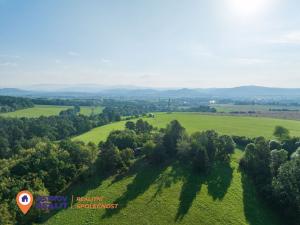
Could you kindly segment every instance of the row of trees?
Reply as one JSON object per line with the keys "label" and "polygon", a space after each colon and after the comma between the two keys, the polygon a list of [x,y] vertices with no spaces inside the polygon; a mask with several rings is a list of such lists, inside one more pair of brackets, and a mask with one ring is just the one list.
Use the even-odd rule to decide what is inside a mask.
{"label": "row of trees", "polygon": [[38,219],[42,212],[33,207],[26,217],[22,216],[15,203],[15,197],[20,190],[26,189],[32,192],[34,196],[39,195],[54,195],[65,189],[69,184],[73,182],[91,167],[97,157],[98,151],[97,146],[91,143],[87,145],[81,142],[73,142],[68,139],[57,144],[45,139],[36,138],[32,140],[32,145],[25,150],[22,150],[16,157],[5,160],[0,160],[1,164],[0,169],[1,178],[0,183],[0,224],[27,224]]}
{"label": "row of trees", "polygon": [[197,132],[189,136],[185,130],[177,120],[170,122],[165,129],[156,130],[145,121],[139,119],[136,123],[127,121],[125,130],[111,132],[106,141],[99,144],[101,151],[101,162],[105,169],[114,171],[127,170],[130,165],[130,160],[135,156],[144,155],[149,162],[155,164],[159,164],[172,159],[184,160],[188,162],[192,162],[196,169],[203,172],[207,171],[216,160],[228,163],[230,158],[230,154],[234,152],[235,144],[231,137],[226,135],[219,136],[216,132],[212,130],[203,132]]}
{"label": "row of trees", "polygon": [[201,106],[186,108],[181,110],[181,111],[188,112],[206,112],[213,113],[217,112],[216,108],[211,107],[206,105],[199,105]]}
{"label": "row of trees", "polygon": [[240,162],[240,168],[249,176],[253,179],[259,193],[268,201],[277,207],[280,213],[281,212],[291,220],[289,223],[300,224],[300,145],[299,138],[289,138],[287,130],[277,126],[274,133],[281,141],[268,141],[262,137],[256,138],[253,143],[248,144],[245,149],[245,153]]}
{"label": "row of trees", "polygon": [[20,109],[29,108],[34,106],[34,104],[31,99],[18,97],[2,96],[0,96],[0,113],[10,112],[15,111]]}
{"label": "row of trees", "polygon": [[71,106],[75,106],[73,105],[82,106],[94,106],[101,105],[103,101],[102,100],[102,99],[63,99],[44,98],[35,98],[31,100],[34,104],[41,105],[54,105]]}

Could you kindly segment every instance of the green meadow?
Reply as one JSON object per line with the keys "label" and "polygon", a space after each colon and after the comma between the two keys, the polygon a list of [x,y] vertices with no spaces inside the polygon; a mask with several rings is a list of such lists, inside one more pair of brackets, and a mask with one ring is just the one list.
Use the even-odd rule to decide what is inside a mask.
{"label": "green meadow", "polygon": [[[91,177],[70,187],[67,191],[67,195],[91,197],[104,196],[104,203],[116,203],[120,206],[116,209],[78,209],[70,208],[55,213],[42,223],[47,225],[82,224],[96,225],[101,224],[151,224],[162,225],[175,224],[236,225],[246,224],[251,225],[275,225],[284,224],[281,220],[257,195],[253,184],[238,168],[238,164],[243,152],[237,148],[232,156],[230,164],[215,164],[208,174],[198,174],[188,165],[175,161],[171,161],[161,166],[148,165],[143,159],[137,160],[132,169],[124,175],[105,177],[99,172]],[[157,113],[154,118],[146,118],[153,126],[163,127],[173,119],[177,119],[190,133],[203,130],[214,129],[220,133],[250,136],[264,136],[271,139],[274,126],[279,125],[287,127],[293,135],[300,135],[300,122],[295,121],[263,118],[205,115],[197,113]],[[106,139],[110,131],[124,128],[126,121],[122,121],[99,127],[74,138],[75,140],[98,142]]]}
{"label": "green meadow", "polygon": [[243,105],[225,104],[212,104],[211,107],[216,108],[218,112],[222,112],[226,113],[239,111],[237,112],[246,112],[250,111],[263,112],[269,112],[269,109],[279,109],[296,110],[300,110],[300,107],[298,106],[285,106],[267,105]]}
{"label": "green meadow", "polygon": [[[29,108],[7,113],[0,113],[0,116],[9,117],[19,117],[36,118],[42,116],[49,116],[58,115],[61,111],[66,110],[70,108],[72,108],[72,106],[66,106],[46,105],[36,105],[32,108]],[[94,107],[82,106],[81,109],[80,113],[87,116],[91,115],[93,113],[97,114],[102,112],[103,108],[104,107]]]}
{"label": "green meadow", "polygon": [[81,106],[80,109],[80,114],[88,116],[92,114],[99,114],[103,111],[104,107],[98,106],[97,107],[91,106]]}
{"label": "green meadow", "polygon": [[36,105],[32,108],[29,108],[6,113],[0,113],[0,116],[9,117],[19,117],[36,118],[42,116],[47,116],[58,115],[61,111],[66,110],[69,108],[71,108],[71,106],[63,106],[45,105]]}
{"label": "green meadow", "polygon": [[183,165],[176,161],[169,162],[161,166],[156,166],[145,164],[143,160],[137,161],[131,171],[121,177],[117,176],[113,176],[106,178],[96,175],[81,183],[73,186],[68,191],[68,195],[91,197],[100,196],[104,197],[103,203],[115,203],[119,204],[118,209],[78,209],[70,208],[57,212],[45,221],[44,224],[51,225],[64,225],[68,224],[77,225],[87,224],[92,225],[105,224],[114,225],[124,224],[128,225],[135,224],[163,225],[174,224],[182,224],[191,225],[195,224],[214,225],[241,225],[245,224],[260,225],[275,225],[280,224],[279,219],[257,196],[253,184],[242,174],[238,171],[238,161],[242,154],[241,150],[237,150],[232,157],[230,165],[224,164],[215,164],[207,175],[195,173],[188,165]]}
{"label": "green meadow", "polygon": [[[206,115],[198,113],[173,113],[169,114],[165,113],[157,113],[154,118],[146,118],[147,121],[156,127],[162,128],[166,126],[166,124],[175,119],[177,119],[187,130],[190,133],[203,130],[213,129],[222,134],[238,135],[251,137],[262,136],[269,138],[273,138],[272,134],[275,126],[280,125],[289,129],[292,136],[300,136],[300,121],[287,120],[261,117],[252,117],[230,116],[210,115]],[[111,130],[123,129],[124,127],[125,121],[115,123],[96,128],[88,132],[74,138],[76,140],[80,140],[86,142],[86,143],[90,141],[97,144],[100,141],[105,140]]]}

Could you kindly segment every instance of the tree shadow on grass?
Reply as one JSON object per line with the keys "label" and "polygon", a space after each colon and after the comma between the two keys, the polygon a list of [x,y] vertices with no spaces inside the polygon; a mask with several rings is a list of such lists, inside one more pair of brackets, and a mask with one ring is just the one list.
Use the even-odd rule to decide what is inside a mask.
{"label": "tree shadow on grass", "polygon": [[175,219],[175,221],[182,220],[183,218],[188,212],[194,200],[201,189],[202,184],[206,183],[208,188],[208,194],[212,196],[214,200],[220,199],[219,200],[223,199],[231,183],[233,175],[233,168],[231,168],[229,164],[216,162],[207,174],[203,173],[203,174],[193,171],[192,168],[186,168],[186,171],[188,171],[188,174],[184,174],[185,178],[181,191],[179,199],[180,202]]}
{"label": "tree shadow on grass", "polygon": [[140,170],[136,175],[132,183],[127,186],[127,189],[125,193],[120,197],[113,202],[118,205],[118,207],[114,209],[106,209],[105,213],[102,217],[102,218],[106,218],[111,217],[115,214],[118,214],[121,210],[127,206],[129,202],[135,199],[146,191],[147,191],[151,184],[153,184],[155,181],[166,167],[166,164],[165,164],[157,166],[155,165],[148,165],[141,168],[140,169]]}
{"label": "tree shadow on grass", "polygon": [[131,165],[129,170],[127,172],[123,173],[117,174],[111,182],[108,187],[109,187],[127,177],[129,177],[135,175],[137,172],[138,171],[142,169],[147,163],[146,162],[143,158],[139,158]]}
{"label": "tree shadow on grass", "polygon": [[204,183],[204,179],[203,176],[199,176],[199,174],[194,173],[190,173],[186,178],[182,186],[182,187],[179,199],[180,202],[179,205],[175,219],[175,221],[182,220],[183,218],[188,212],[194,200],[199,192],[200,192],[202,184]]}
{"label": "tree shadow on grass", "polygon": [[287,220],[285,223],[280,219],[278,215],[276,215],[269,205],[268,205],[259,197],[254,185],[250,178],[243,172],[241,170],[241,175],[242,175],[241,179],[243,191],[243,198],[244,212],[246,219],[249,223],[251,225],[263,225],[270,224],[274,225],[283,224],[288,224]]}
{"label": "tree shadow on grass", "polygon": [[171,185],[176,183],[181,180],[183,180],[186,175],[187,177],[188,171],[183,168],[182,163],[175,161],[171,166],[171,170],[163,173],[159,176],[155,183],[157,184],[157,189],[156,191],[148,203],[154,200],[157,196],[162,194],[163,189],[170,187],[171,187]]}
{"label": "tree shadow on grass", "polygon": [[222,200],[226,194],[231,183],[233,176],[233,168],[231,168],[229,163],[226,163],[216,162],[211,169],[207,177],[207,182],[208,194],[212,196],[213,200]]}

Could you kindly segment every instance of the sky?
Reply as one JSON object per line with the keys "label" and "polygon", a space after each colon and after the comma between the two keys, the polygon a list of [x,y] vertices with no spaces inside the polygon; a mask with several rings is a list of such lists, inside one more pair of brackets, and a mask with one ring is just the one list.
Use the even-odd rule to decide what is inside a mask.
{"label": "sky", "polygon": [[300,1],[296,0],[153,0],[146,1],[134,0],[114,0],[110,1],[92,0],[0,0],[0,87],[24,87],[42,84],[68,85],[87,84],[110,86],[126,86],[182,88],[232,87],[246,85],[256,85],[272,87],[300,87]]}

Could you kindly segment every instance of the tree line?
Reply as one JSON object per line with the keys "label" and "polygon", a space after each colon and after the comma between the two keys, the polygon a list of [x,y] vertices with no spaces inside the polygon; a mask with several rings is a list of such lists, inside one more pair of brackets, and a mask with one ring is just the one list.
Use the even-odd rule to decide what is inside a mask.
{"label": "tree line", "polygon": [[253,181],[258,191],[265,200],[266,200],[282,214],[287,218],[289,218],[289,224],[300,224],[300,138],[289,137],[289,131],[283,127],[277,126],[275,129],[274,134],[278,139],[269,141],[262,137],[255,138],[253,142],[247,145],[245,149],[245,153],[243,157],[240,161],[240,167]]}
{"label": "tree line", "polygon": [[102,99],[71,99],[47,98],[36,98],[32,99],[32,101],[34,104],[41,105],[53,105],[70,106],[97,106],[102,104]]}
{"label": "tree line", "polygon": [[0,113],[12,112],[17,110],[22,109],[34,107],[34,104],[31,99],[18,97],[2,96],[0,96]]}
{"label": "tree line", "polygon": [[131,159],[137,156],[145,156],[148,162],[154,164],[158,164],[163,163],[171,159],[177,159],[192,163],[195,169],[202,172],[207,172],[214,162],[219,161],[226,163],[229,163],[230,155],[234,152],[235,144],[232,138],[227,135],[220,135],[213,130],[193,133],[192,135],[188,135],[184,127],[176,120],[169,123],[166,128],[162,129],[153,128],[148,122],[140,119],[135,123],[129,120],[126,124],[126,129],[111,132],[106,141],[99,144],[100,150],[100,160],[102,163],[104,169],[111,171],[125,171],[129,169]]}

